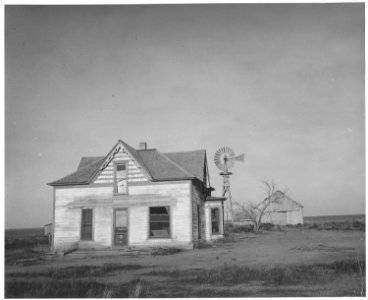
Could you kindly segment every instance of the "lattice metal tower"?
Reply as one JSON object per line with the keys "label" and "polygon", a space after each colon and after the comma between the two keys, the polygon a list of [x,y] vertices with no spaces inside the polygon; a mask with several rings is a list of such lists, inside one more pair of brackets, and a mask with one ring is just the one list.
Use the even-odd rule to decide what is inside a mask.
{"label": "lattice metal tower", "polygon": [[236,156],[234,152],[231,148],[224,146],[217,150],[215,154],[214,159],[215,164],[219,170],[221,170],[220,174],[223,178],[223,183],[222,196],[227,197],[227,201],[225,201],[225,221],[230,222],[234,221],[234,213],[232,199],[230,184],[230,177],[233,173],[229,171],[234,165],[235,161],[239,161],[244,162],[244,154]]}

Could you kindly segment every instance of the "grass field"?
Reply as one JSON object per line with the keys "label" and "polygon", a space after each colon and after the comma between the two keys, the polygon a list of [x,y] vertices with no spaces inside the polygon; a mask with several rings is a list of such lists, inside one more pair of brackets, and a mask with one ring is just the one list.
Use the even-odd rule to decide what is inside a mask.
{"label": "grass field", "polygon": [[332,223],[332,222],[337,223],[343,223],[347,225],[349,224],[353,224],[354,222],[358,222],[365,223],[365,215],[363,214],[357,215],[359,214],[355,215],[342,215],[322,216],[304,216],[304,223],[307,224],[312,224],[317,223],[321,224]]}
{"label": "grass field", "polygon": [[[65,256],[52,256],[36,249],[37,245],[23,248],[6,248],[5,281],[5,294],[7,298],[98,297],[274,297],[291,296],[295,297],[310,296],[365,296],[365,231],[361,228],[352,228],[348,230],[328,230],[305,227],[283,227],[256,234],[248,232],[240,232],[232,233],[223,240],[194,250],[179,251],[178,249],[155,249],[141,252],[127,251],[74,252]],[[39,256],[38,260],[17,259],[20,251],[31,251],[30,256]]]}

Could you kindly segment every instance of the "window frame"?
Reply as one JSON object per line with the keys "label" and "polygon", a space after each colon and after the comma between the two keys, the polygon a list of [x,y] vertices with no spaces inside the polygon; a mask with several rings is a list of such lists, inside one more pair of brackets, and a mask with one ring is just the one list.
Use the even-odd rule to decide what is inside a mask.
{"label": "window frame", "polygon": [[[128,161],[117,161],[113,163],[114,167],[113,180],[113,191],[114,195],[127,195],[129,190],[128,179]],[[120,193],[119,194],[116,179],[117,181],[117,169],[118,165],[125,165],[126,175],[126,190],[124,193]]]}
{"label": "window frame", "polygon": [[[218,206],[213,206],[215,207],[210,207],[210,217],[211,231],[211,235],[223,235],[221,225],[222,221],[221,212],[221,208]],[[213,209],[217,209],[218,211],[218,221],[217,219],[218,227],[218,232],[213,233],[213,228],[212,223],[213,225],[212,216],[212,211]]]}
{"label": "window frame", "polygon": [[[82,208],[81,211],[81,218],[80,235],[80,240],[83,241],[94,241],[94,212],[93,208]],[[91,226],[91,238],[89,239],[84,238],[83,235],[83,230],[85,223],[83,223],[83,211],[91,211],[92,213],[92,219],[90,224]],[[90,223],[86,224],[89,225],[89,224]]]}
{"label": "window frame", "polygon": [[[169,205],[157,205],[153,206],[149,206],[148,209],[148,239],[172,239],[172,221],[171,206]],[[151,229],[151,211],[150,213],[151,208],[163,208],[161,207],[167,208],[169,213],[169,236],[167,237],[155,237],[150,235]]]}

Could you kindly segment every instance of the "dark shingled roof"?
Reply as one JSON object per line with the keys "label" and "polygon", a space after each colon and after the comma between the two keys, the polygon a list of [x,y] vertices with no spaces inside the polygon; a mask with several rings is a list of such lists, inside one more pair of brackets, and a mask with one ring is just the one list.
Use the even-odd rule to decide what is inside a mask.
{"label": "dark shingled roof", "polygon": [[184,168],[201,181],[205,180],[204,179],[204,170],[205,166],[204,163],[206,159],[206,151],[204,150],[198,150],[194,151],[177,152],[169,153],[164,153],[164,155],[170,159],[175,162],[183,168]]}
{"label": "dark shingled roof", "polygon": [[153,180],[170,180],[175,179],[194,178],[195,176],[176,163],[171,160],[163,154],[155,149],[150,150],[143,150],[138,151],[139,154],[144,162],[144,163],[149,170],[152,176]]}
{"label": "dark shingled roof", "polygon": [[91,164],[97,161],[98,160],[100,160],[104,158],[103,156],[100,156],[96,157],[82,157],[78,167],[78,170]]}
{"label": "dark shingled roof", "polygon": [[[206,154],[205,150],[190,151],[170,153],[162,153],[155,149],[141,150],[137,150],[122,141],[119,141],[127,151],[131,154],[133,159],[143,168],[152,181],[174,180],[197,179],[203,182],[205,166]],[[77,171],[57,180],[48,184],[52,186],[79,185],[86,184],[90,184],[92,181],[98,174],[104,162],[109,155],[105,156],[93,157],[82,157],[78,167]]]}
{"label": "dark shingled roof", "polygon": [[89,184],[92,180],[97,174],[99,170],[99,166],[101,165],[104,160],[104,157],[97,159],[92,160],[92,156],[90,159],[91,162],[90,164],[86,165],[85,164],[89,159],[89,158],[83,157],[85,158],[82,158],[78,168],[77,171],[74,172],[58,180],[49,183],[49,185],[53,186],[76,185],[80,185]]}

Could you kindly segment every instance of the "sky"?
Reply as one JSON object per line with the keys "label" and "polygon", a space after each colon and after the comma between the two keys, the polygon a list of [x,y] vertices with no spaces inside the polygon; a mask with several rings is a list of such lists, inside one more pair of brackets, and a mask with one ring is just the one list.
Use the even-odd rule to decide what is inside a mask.
{"label": "sky", "polygon": [[364,52],[364,3],[311,4],[153,5],[86,6],[5,6],[5,228],[39,227],[52,221],[52,187],[45,185],[76,170],[81,156],[105,156],[119,139],[136,148],[141,140],[162,152],[206,149],[211,181],[216,190],[213,195],[220,196],[222,187],[222,179],[212,160],[217,148],[228,146],[237,154],[245,153],[245,163],[237,162],[232,170],[231,185],[233,201],[257,203],[266,198],[260,182],[274,179],[280,189],[287,188],[289,196],[304,206],[304,216],[365,213]]}

